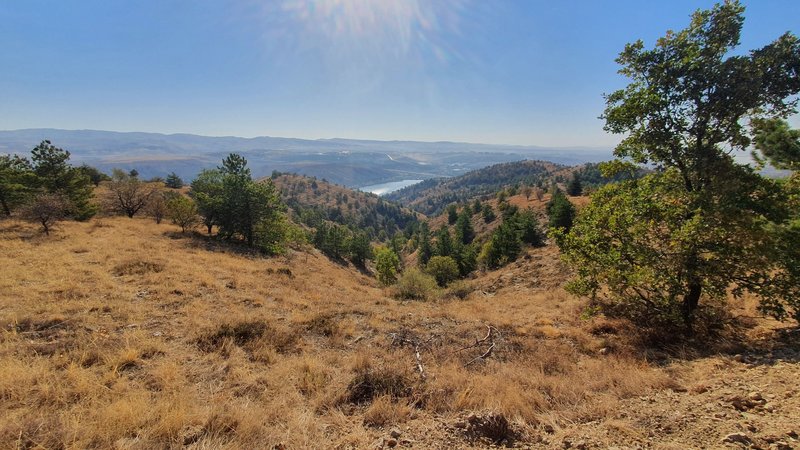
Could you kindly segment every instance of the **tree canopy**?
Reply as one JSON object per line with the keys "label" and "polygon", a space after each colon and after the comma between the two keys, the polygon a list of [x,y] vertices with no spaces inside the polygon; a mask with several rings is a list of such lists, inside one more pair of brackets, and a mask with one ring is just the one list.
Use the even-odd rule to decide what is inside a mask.
{"label": "tree canopy", "polygon": [[687,29],[668,32],[649,50],[641,40],[627,45],[619,57],[620,73],[632,80],[627,87],[606,95],[605,130],[626,135],[614,151],[619,161],[603,166],[608,175],[626,165],[623,161],[654,166],[657,171],[643,178],[599,189],[571,232],[557,231],[558,243],[579,274],[570,286],[575,293],[590,294],[631,315],[681,322],[689,330],[701,299],[720,299],[731,289],[738,295],[748,291],[761,296],[764,309],[781,318],[797,305],[785,259],[786,253],[775,251],[790,216],[787,193],[775,181],[762,178],[750,168],[738,165],[731,156],[754,142],[765,155],[785,155],[789,146],[778,147],[771,138],[789,132],[774,125],[795,111],[800,84],[800,42],[789,32],[764,47],[747,53],[736,51],[744,19],[744,8],[738,1],[727,1],[708,10],[695,12]]}

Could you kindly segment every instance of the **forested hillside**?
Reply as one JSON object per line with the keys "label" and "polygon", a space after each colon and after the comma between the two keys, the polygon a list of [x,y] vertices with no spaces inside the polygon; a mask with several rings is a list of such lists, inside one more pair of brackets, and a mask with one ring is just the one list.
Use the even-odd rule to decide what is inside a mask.
{"label": "forested hillside", "polygon": [[354,190],[322,180],[297,174],[275,173],[271,178],[280,192],[282,200],[289,207],[297,221],[314,228],[318,227],[320,223],[327,220],[348,227],[352,230],[364,231],[370,238],[382,240],[404,229],[412,223],[417,221],[418,214],[400,206],[394,202],[385,200],[374,194]]}
{"label": "forested hillside", "polygon": [[433,179],[405,188],[387,195],[387,199],[395,201],[427,215],[436,215],[442,212],[448,204],[459,202],[465,202],[476,196],[492,194],[506,186],[521,185],[544,185],[552,173],[566,167],[558,164],[544,161],[525,160],[517,162],[503,163],[472,171],[458,177]]}

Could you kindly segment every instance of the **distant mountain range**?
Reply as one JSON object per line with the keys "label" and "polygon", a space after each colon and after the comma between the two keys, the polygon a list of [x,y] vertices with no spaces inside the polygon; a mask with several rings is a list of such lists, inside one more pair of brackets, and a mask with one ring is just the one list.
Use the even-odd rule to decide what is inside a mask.
{"label": "distant mountain range", "polygon": [[272,171],[293,172],[325,179],[338,184],[355,187],[406,179],[425,179],[453,176],[493,164],[528,159],[545,160],[568,165],[611,159],[611,148],[574,147],[564,148],[440,142],[356,140],[350,139],[322,139],[316,140],[270,137],[212,137],[188,134],[166,134],[135,132],[118,132],[87,130],[25,129],[0,132],[0,153],[26,154],[42,140],[48,139],[55,145],[70,151],[74,163],[86,163],[107,171],[117,167],[125,170],[136,169],[144,177],[164,176],[173,171],[187,179],[193,178],[201,169],[216,167],[227,154],[235,152],[246,156],[255,177],[269,175]]}

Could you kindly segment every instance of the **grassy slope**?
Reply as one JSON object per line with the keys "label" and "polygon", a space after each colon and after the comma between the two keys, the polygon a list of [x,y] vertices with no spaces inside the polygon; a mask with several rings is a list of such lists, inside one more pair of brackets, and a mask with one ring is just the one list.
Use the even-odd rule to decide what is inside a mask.
{"label": "grassy slope", "polygon": [[[577,436],[606,447],[612,443],[647,444],[648,437],[695,444],[691,429],[680,435],[653,429],[635,399],[685,395],[670,391],[688,379],[693,390],[711,370],[681,362],[664,368],[649,365],[627,347],[620,325],[598,319],[590,323],[576,319],[583,304],[558,288],[566,274],[557,267],[557,251],[551,247],[538,249],[509,268],[472,280],[475,291],[462,301],[402,302],[391,299],[372,279],[332,263],[313,251],[270,260],[215,244],[199,236],[181,235],[173,225],[157,225],[146,219],[103,218],[84,223],[63,223],[51,238],[42,237],[34,227],[8,219],[0,225],[0,447],[192,448],[269,448],[281,442],[288,448],[367,448],[386,438],[388,428],[397,425],[416,448],[481,448],[486,444],[469,439],[484,429],[463,418],[475,411],[494,411],[508,418],[522,443],[555,448]],[[501,331],[493,355],[464,368],[464,363],[483,353],[486,345],[462,350],[484,335],[487,323]],[[390,333],[426,342],[421,353],[427,379],[420,380],[412,347],[402,346]],[[700,446],[718,445],[719,435],[708,435]],[[225,338],[225,325],[247,324]]]}

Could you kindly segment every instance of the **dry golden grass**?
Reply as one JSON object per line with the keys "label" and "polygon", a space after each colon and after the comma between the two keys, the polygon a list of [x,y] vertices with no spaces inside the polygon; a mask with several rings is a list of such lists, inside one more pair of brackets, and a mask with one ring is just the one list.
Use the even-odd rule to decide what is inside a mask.
{"label": "dry golden grass", "polygon": [[[311,252],[270,259],[146,220],[110,217],[83,223],[63,222],[48,239],[32,226],[8,219],[0,224],[0,448],[270,448],[282,442],[288,448],[361,448],[370,446],[391,426],[409,427],[404,435],[423,447],[449,447],[445,423],[476,410],[500,412],[524,438],[546,425],[559,430],[606,417],[621,400],[675,385],[674,373],[651,367],[627,352],[613,325],[593,327],[577,318],[583,303],[547,283],[519,284],[493,273],[469,282],[476,288],[463,301],[453,296],[427,302],[402,302],[394,299],[372,279]],[[487,324],[497,328],[493,354],[464,366],[487,349],[486,343],[466,348],[485,336]],[[410,342],[419,342],[426,379],[421,379]],[[553,249],[543,249],[531,257],[553,258]],[[507,273],[524,270],[525,258]],[[614,352],[601,356],[600,348],[615,348]],[[454,446],[483,445],[464,440]],[[628,432],[626,423],[617,423],[620,432]]]}

